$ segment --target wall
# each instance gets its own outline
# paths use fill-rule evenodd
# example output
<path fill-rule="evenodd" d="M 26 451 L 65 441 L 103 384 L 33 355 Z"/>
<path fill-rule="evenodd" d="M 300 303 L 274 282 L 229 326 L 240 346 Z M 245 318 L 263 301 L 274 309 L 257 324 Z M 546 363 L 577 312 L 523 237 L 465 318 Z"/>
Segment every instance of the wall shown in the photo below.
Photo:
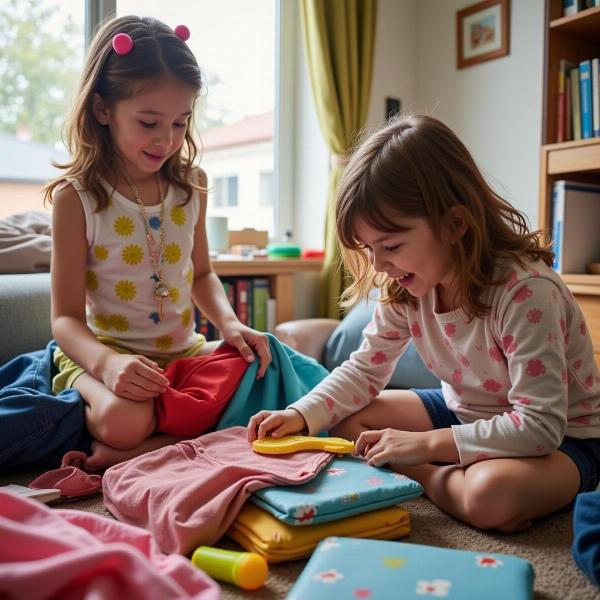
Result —
<path fill-rule="evenodd" d="M 493 186 L 528 216 L 533 226 L 537 226 L 539 151 L 541 134 L 544 0 L 511 0 L 510 52 L 508 56 L 460 70 L 456 69 L 456 11 L 473 4 L 474 0 L 379 0 L 374 72 L 367 127 L 376 127 L 381 123 L 386 95 L 401 98 L 403 109 L 429 113 L 450 125 L 468 147 Z M 298 15 L 296 31 L 296 108 L 294 161 L 295 167 L 294 228 L 295 239 L 304 246 L 322 247 L 324 207 L 328 170 L 328 153 L 322 139 L 313 105 L 312 94 L 304 63 Z M 301 282 L 303 293 L 299 294 L 296 312 L 298 318 L 316 315 L 316 278 L 312 278 L 315 294 L 307 293 L 306 281 Z"/>
<path fill-rule="evenodd" d="M 472 4 L 472 0 L 419 0 L 417 14 L 417 99 L 416 110 L 430 113 L 452 127 L 465 143 L 492 184 L 516 206 L 527 214 L 533 226 L 537 226 L 538 178 L 539 174 L 539 147 L 541 142 L 544 0 L 513 0 L 511 4 L 510 35 L 510 55 L 462 69 L 456 70 L 455 12 Z"/>

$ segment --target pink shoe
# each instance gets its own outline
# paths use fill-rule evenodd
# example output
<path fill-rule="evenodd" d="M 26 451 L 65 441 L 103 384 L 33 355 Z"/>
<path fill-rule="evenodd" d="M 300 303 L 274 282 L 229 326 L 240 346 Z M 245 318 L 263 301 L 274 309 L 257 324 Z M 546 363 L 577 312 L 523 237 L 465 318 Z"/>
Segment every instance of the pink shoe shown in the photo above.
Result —
<path fill-rule="evenodd" d="M 63 458 L 61 468 L 48 471 L 35 479 L 29 484 L 29 488 L 38 489 L 53 488 L 61 491 L 61 498 L 79 498 L 89 496 L 101 491 L 102 485 L 102 477 L 98 475 L 91 475 L 78 468 L 77 464 L 82 464 L 87 456 L 84 452 L 72 451 L 66 453 Z"/>

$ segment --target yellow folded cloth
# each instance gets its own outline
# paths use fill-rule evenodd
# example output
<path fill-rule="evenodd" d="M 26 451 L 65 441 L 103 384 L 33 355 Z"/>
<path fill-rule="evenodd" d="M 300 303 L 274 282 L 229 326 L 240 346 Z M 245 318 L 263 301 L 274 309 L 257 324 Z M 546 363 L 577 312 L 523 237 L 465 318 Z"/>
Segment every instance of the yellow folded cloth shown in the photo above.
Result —
<path fill-rule="evenodd" d="M 307 557 L 321 540 L 329 536 L 367 538 L 390 540 L 410 534 L 410 516 L 407 510 L 394 506 L 333 521 L 299 527 L 284 523 L 248 500 L 226 533 L 230 537 L 246 549 L 257 553 L 265 558 L 268 562 L 277 562 Z"/>

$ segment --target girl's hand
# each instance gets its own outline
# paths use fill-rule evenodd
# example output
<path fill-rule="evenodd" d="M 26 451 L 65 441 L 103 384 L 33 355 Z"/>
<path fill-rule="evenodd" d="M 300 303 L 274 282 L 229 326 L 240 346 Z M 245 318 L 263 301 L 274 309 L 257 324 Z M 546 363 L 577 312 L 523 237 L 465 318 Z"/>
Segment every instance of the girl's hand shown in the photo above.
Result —
<path fill-rule="evenodd" d="M 302 415 L 294 409 L 290 408 L 283 410 L 273 411 L 263 410 L 251 417 L 247 426 L 248 440 L 251 443 L 257 439 L 262 439 L 270 435 L 275 438 L 296 433 L 305 429 L 307 425 Z"/>
<path fill-rule="evenodd" d="M 355 444 L 354 455 L 362 455 L 368 464 L 378 467 L 388 463 L 407 465 L 416 465 L 430 462 L 435 459 L 431 456 L 429 440 L 429 432 L 413 432 L 401 431 L 388 428 L 386 429 L 362 432 Z"/>
<path fill-rule="evenodd" d="M 136 401 L 146 401 L 154 398 L 166 390 L 170 382 L 167 377 L 162 374 L 162 369 L 153 361 L 141 355 L 135 355 L 111 353 L 104 366 L 103 375 L 103 381 L 107 388 L 120 397 Z"/>
<path fill-rule="evenodd" d="M 258 355 L 260 364 L 256 379 L 261 379 L 264 375 L 272 359 L 268 339 L 266 335 L 250 328 L 236 320 L 237 321 L 231 321 L 221 327 L 221 332 L 225 341 L 236 348 L 245 360 L 250 363 L 255 360 L 255 351 Z"/>

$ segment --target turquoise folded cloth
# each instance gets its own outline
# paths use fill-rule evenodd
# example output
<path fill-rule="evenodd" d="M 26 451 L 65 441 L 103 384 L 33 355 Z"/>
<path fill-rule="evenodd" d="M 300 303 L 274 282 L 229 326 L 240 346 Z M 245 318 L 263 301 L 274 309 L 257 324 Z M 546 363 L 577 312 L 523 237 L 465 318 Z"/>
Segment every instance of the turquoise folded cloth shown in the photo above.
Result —
<path fill-rule="evenodd" d="M 216 428 L 222 429 L 238 425 L 246 426 L 251 416 L 262 410 L 277 410 L 285 408 L 313 389 L 329 372 L 315 360 L 294 350 L 281 342 L 273 334 L 267 333 L 269 341 L 272 361 L 263 378 L 256 380 L 259 364 L 258 359 L 250 364 L 238 388 L 218 422 Z"/>

